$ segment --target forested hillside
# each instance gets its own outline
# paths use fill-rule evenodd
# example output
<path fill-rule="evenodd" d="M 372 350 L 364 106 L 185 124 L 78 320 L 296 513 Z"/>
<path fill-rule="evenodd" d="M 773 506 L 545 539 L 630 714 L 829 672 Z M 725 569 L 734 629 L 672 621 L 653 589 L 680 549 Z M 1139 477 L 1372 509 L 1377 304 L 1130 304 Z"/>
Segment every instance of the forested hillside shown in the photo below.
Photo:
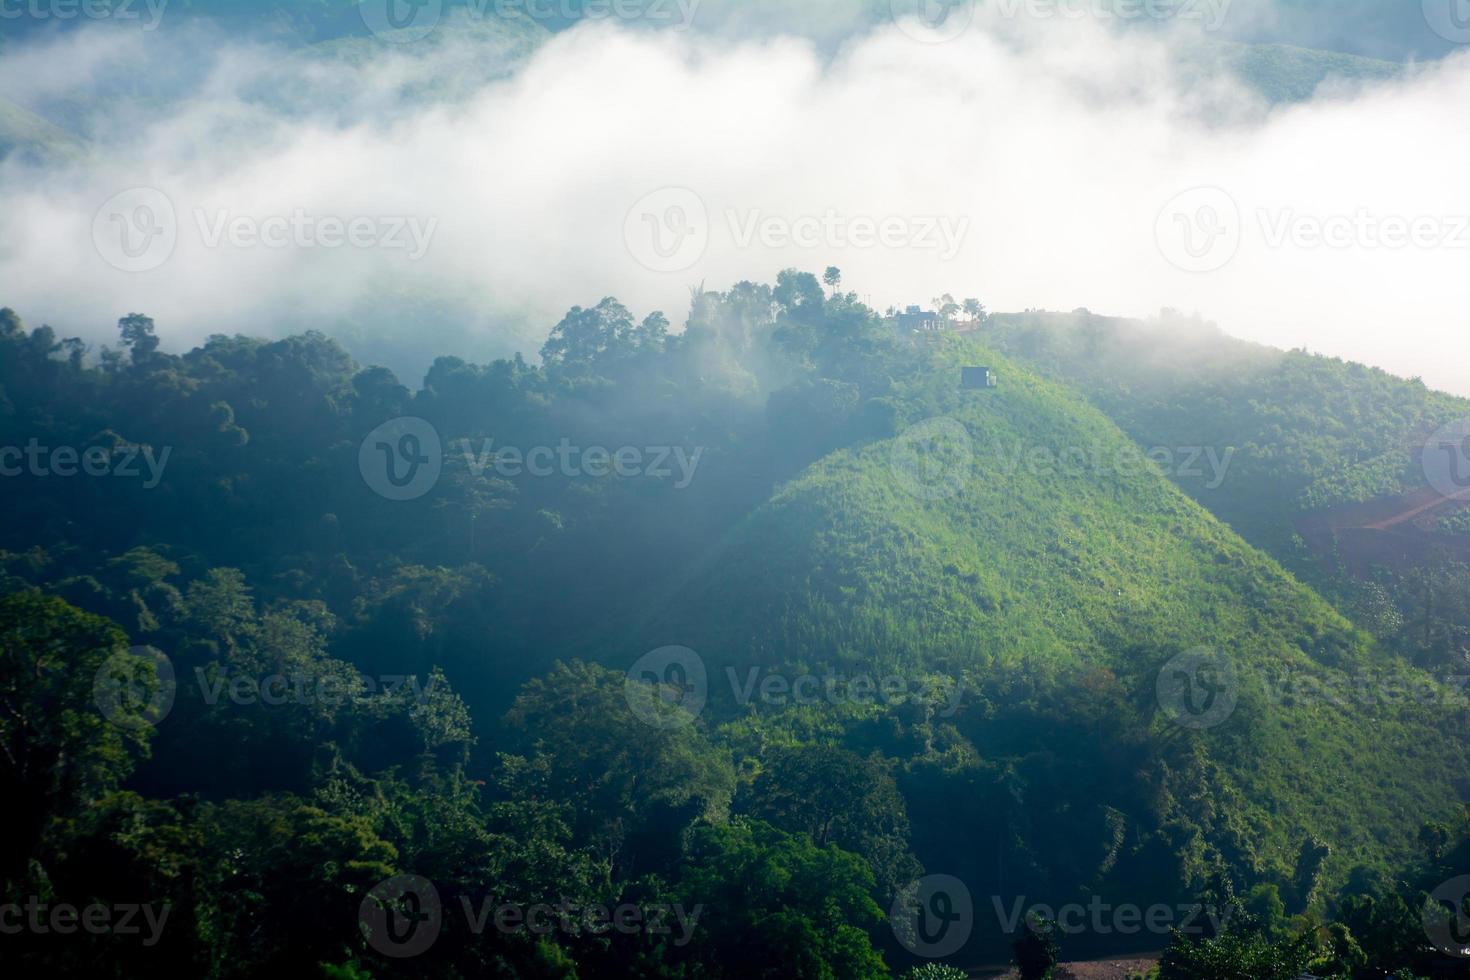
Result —
<path fill-rule="evenodd" d="M 1407 659 L 1438 669 L 1458 668 L 1470 650 L 1469 571 L 1464 567 L 1465 514 L 1463 506 L 1424 507 L 1443 496 L 1431 483 L 1444 467 L 1442 442 L 1470 413 L 1470 403 L 1363 365 L 1297 351 L 1283 352 L 1227 338 L 1212 326 L 1169 313 L 1148 323 L 1077 314 L 1013 314 L 992 318 L 986 340 L 1083 392 L 1143 448 L 1196 447 L 1202 454 L 1192 465 L 1166 468 L 1168 475 L 1198 502 L 1330 597 L 1358 622 Z M 1382 517 L 1423 511 L 1398 537 L 1406 560 L 1389 567 L 1354 559 L 1353 541 L 1334 538 L 1331 527 L 1372 522 L 1354 517 L 1364 504 L 1366 512 Z M 1229 462 L 1222 470 L 1209 465 L 1210 455 Z"/>
<path fill-rule="evenodd" d="M 1415 905 L 1454 865 L 1462 843 L 1467 703 L 1439 664 L 1414 664 L 1243 539 L 1291 518 L 1292 498 L 1240 460 L 1224 473 L 1235 512 L 1145 458 L 1144 421 L 1144 389 L 1171 406 L 1181 390 L 1138 363 L 1127 381 L 1108 369 L 1107 334 L 1075 358 L 1076 330 L 996 317 L 975 337 L 907 337 L 842 290 L 790 269 L 774 283 L 695 291 L 682 330 L 609 299 L 573 309 L 551 330 L 538 366 L 520 358 L 479 365 L 443 356 L 413 389 L 319 334 L 274 341 L 221 336 L 181 355 L 164 353 L 148 316 L 123 316 L 116 348 L 97 353 L 0 313 L 0 445 L 7 449 L 0 547 L 3 720 L 7 895 L 42 895 L 49 903 L 141 902 L 170 910 L 159 941 L 108 954 L 111 976 L 165 970 L 203 976 L 888 977 L 927 957 L 969 967 L 1006 958 L 1028 929 L 996 913 L 1016 902 L 1243 907 L 1237 925 L 1174 939 L 1172 977 L 1204 977 L 1195 960 L 1260 954 L 1348 977 L 1356 967 L 1436 969 Z M 965 881 L 972 904 L 967 940 L 946 948 L 900 929 L 906 887 L 927 874 Z M 34 932 L 16 940 L 15 961 L 52 975 L 93 974 L 102 936 L 76 943 Z M 610 930 L 572 913 L 544 932 L 494 914 L 561 903 L 572 909 L 626 909 L 641 925 Z M 422 912 L 432 882 L 434 942 L 406 957 L 383 905 Z M 1302 373 L 1355 374 L 1353 367 L 1240 347 L 1237 373 L 1300 360 Z M 1066 938 L 1078 953 L 1169 945 L 1166 931 Z M 1261 445 L 1254 414 L 1215 414 L 1221 446 Z M 965 387 L 961 367 L 992 370 L 997 387 Z M 1457 406 L 1419 389 L 1427 412 Z M 1311 441 L 1308 417 L 1279 422 Z"/>

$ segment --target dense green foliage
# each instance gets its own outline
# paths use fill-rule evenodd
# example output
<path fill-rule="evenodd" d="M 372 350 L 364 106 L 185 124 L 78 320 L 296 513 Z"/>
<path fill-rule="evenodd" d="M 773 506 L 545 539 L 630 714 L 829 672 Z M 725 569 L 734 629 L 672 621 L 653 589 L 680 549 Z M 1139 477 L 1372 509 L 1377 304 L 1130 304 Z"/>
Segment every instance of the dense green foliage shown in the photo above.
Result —
<path fill-rule="evenodd" d="M 1323 681 L 1390 666 L 1418 685 L 1430 676 L 1368 634 L 1146 462 L 1108 385 L 1060 385 L 1038 351 L 1011 350 L 1007 335 L 917 343 L 816 277 L 788 270 L 775 283 L 696 293 L 681 333 L 657 313 L 639 319 L 612 298 L 571 312 L 551 330 L 539 364 L 438 359 L 416 392 L 317 334 L 274 341 L 219 336 L 180 356 L 162 351 L 147 316 L 123 317 L 120 349 L 92 352 L 0 311 L 0 446 L 45 450 L 10 476 L 0 534 L 8 839 L 21 842 L 2 873 L 6 901 L 168 904 L 162 942 L 107 956 L 113 974 L 561 977 L 884 977 L 915 964 L 883 919 L 898 891 L 926 872 L 961 878 L 974 895 L 975 935 L 954 963 L 1010 956 L 1013 940 L 988 914 L 1014 900 L 1167 904 L 1239 888 L 1261 931 L 1178 943 L 1171 964 L 1270 958 L 1327 917 L 1365 956 L 1406 940 L 1391 895 L 1457 863 L 1466 707 L 1446 700 L 1365 705 L 1272 694 L 1279 671 Z M 1159 701 L 1160 668 L 1199 646 L 1220 650 L 1238 674 L 1233 712 L 1201 731 L 1178 724 Z M 380 425 L 421 418 L 442 444 L 442 474 L 416 499 L 391 500 L 371 473 Z M 432 881 L 443 909 L 437 941 L 416 957 L 386 956 L 381 911 L 423 908 L 382 885 L 409 874 Z M 488 454 L 565 446 L 666 451 L 667 474 L 592 464 L 503 473 Z M 97 974 L 96 952 L 119 937 L 27 934 L 13 946 L 18 963 L 54 975 Z M 635 660 L 670 643 L 693 649 L 708 673 L 701 712 L 687 717 L 688 675 L 627 680 Z M 496 924 L 498 910 L 562 907 L 636 912 L 645 926 L 611 931 L 571 914 L 545 933 Z M 161 651 L 175 680 L 171 705 L 152 701 L 168 680 L 131 643 Z M 962 390 L 961 365 L 995 369 L 998 390 Z M 97 713 L 98 675 L 122 689 L 123 712 Z M 1108 947 L 1108 936 L 1062 937 L 1063 951 Z M 107 476 L 75 470 L 87 458 L 108 460 Z M 668 930 L 649 927 L 655 909 L 674 910 Z M 892 677 L 904 696 L 873 696 Z"/>
<path fill-rule="evenodd" d="M 1413 541 L 1414 565 L 1353 574 L 1339 555 L 1312 549 L 1301 535 L 1302 520 L 1343 507 L 1424 490 L 1426 479 L 1419 452 L 1427 437 L 1447 423 L 1470 417 L 1470 403 L 1376 369 L 1297 351 L 1281 352 L 1227 338 L 1211 327 L 1167 312 L 1160 320 L 1144 323 L 1077 314 L 1030 314 L 993 317 L 986 340 L 1046 374 L 1083 392 L 1142 447 L 1167 449 L 1177 464 L 1165 472 L 1199 503 L 1328 597 L 1404 658 L 1439 671 L 1459 667 L 1470 650 L 1470 568 L 1447 550 L 1470 514 L 1447 511 Z M 1221 474 L 1203 456 L 1186 467 L 1191 447 L 1202 448 L 1227 464 Z"/>

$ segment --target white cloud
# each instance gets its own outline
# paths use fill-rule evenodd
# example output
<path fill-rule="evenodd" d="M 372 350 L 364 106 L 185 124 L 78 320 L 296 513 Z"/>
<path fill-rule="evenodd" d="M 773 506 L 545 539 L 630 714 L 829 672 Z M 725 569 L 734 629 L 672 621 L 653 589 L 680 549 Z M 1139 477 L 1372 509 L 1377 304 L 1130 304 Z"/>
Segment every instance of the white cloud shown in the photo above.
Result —
<path fill-rule="evenodd" d="M 65 333 L 106 340 L 121 313 L 147 311 L 174 348 L 214 332 L 265 332 L 347 324 L 423 354 L 435 342 L 420 307 L 463 328 L 495 347 L 527 348 L 568 306 L 615 294 L 638 312 L 663 307 L 678 322 L 693 283 L 721 289 L 742 278 L 769 280 L 783 266 L 843 268 L 845 284 L 880 308 L 949 293 L 980 296 L 992 310 L 1040 307 L 1145 316 L 1164 306 L 1203 313 L 1237 336 L 1365 360 L 1470 394 L 1470 346 L 1459 337 L 1470 305 L 1470 229 L 1463 247 L 1271 247 L 1270 230 L 1364 214 L 1375 220 L 1470 217 L 1460 169 L 1470 154 L 1470 56 L 1460 56 L 1397 81 L 1273 110 L 1230 80 L 1179 76 L 1168 32 L 1117 32 L 1081 21 L 980 20 L 960 38 L 928 45 L 889 24 L 849 41 L 834 56 L 798 39 L 735 42 L 692 33 L 623 30 L 591 23 L 553 37 L 512 74 L 445 90 L 433 61 L 473 64 L 463 51 L 393 52 L 383 64 L 322 64 L 248 47 L 199 51 L 197 93 L 100 130 L 96 153 L 78 168 L 1 172 L 0 301 Z M 387 248 L 209 248 L 197 225 L 204 215 L 411 218 L 438 223 L 423 259 Z M 139 275 L 114 270 L 91 244 L 96 210 L 119 190 L 141 184 L 164 191 L 179 215 L 178 246 L 163 266 Z M 1179 243 L 1157 241 L 1160 212 L 1182 190 L 1220 187 L 1240 211 L 1239 250 L 1218 270 L 1188 273 L 1169 262 Z M 625 238 L 630 207 L 665 186 L 692 190 L 710 220 L 674 272 L 652 272 Z M 966 230 L 952 258 L 924 236 L 942 220 Z M 886 218 L 903 246 L 863 245 Z M 680 216 L 656 213 L 671 246 Z M 776 231 L 739 245 L 751 227 Z"/>

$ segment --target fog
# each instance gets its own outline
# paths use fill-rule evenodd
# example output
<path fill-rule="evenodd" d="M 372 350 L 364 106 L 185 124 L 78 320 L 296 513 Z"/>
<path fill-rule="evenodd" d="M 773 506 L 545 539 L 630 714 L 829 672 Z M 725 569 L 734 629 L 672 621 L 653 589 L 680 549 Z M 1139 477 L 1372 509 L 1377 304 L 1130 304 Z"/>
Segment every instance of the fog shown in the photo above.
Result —
<path fill-rule="evenodd" d="M 314 327 L 343 338 L 362 360 L 386 360 L 410 376 L 439 352 L 481 357 L 534 350 L 565 308 L 614 294 L 639 315 L 660 308 L 679 326 L 693 287 L 772 279 L 779 269 L 841 267 L 844 286 L 878 308 L 974 295 L 995 311 L 1041 308 L 1147 317 L 1165 306 L 1202 314 L 1236 337 L 1362 360 L 1470 395 L 1470 346 L 1462 338 L 1470 302 L 1470 209 L 1461 172 L 1470 152 L 1470 54 L 1408 68 L 1403 79 L 1360 87 L 1326 85 L 1311 102 L 1274 107 L 1232 77 L 1180 67 L 1200 38 L 1196 24 L 1132 30 L 1086 18 L 1005 17 L 1002 4 L 961 25 L 882 20 L 835 38 L 826 23 L 800 37 L 739 30 L 651 30 L 601 20 L 549 35 L 530 51 L 482 33 L 442 29 L 434 39 L 332 57 L 226 40 L 217 31 L 85 29 L 7 50 L 0 81 L 10 102 L 64 112 L 89 148 L 74 160 L 10 161 L 0 171 L 0 303 L 63 334 L 111 342 L 118 316 L 146 311 L 171 350 L 225 331 L 272 335 Z"/>

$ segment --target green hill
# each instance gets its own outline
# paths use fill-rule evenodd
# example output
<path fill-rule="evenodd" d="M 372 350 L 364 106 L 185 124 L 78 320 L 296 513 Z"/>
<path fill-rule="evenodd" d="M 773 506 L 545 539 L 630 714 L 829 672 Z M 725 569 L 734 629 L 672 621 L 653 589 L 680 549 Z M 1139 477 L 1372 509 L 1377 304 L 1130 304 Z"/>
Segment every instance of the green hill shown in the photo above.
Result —
<path fill-rule="evenodd" d="M 1189 70 L 1193 72 L 1229 71 L 1273 102 L 1297 102 L 1309 100 L 1325 82 L 1359 84 L 1389 80 L 1402 76 L 1406 70 L 1403 64 L 1331 51 L 1316 50 L 1281 44 L 1247 44 L 1220 42 L 1216 44 L 1194 46 L 1188 49 Z"/>
<path fill-rule="evenodd" d="M 913 434 L 842 450 L 823 459 L 742 523 L 677 593 L 647 631 L 651 642 L 687 644 L 710 662 L 714 703 L 725 665 L 763 664 L 958 677 L 979 694 L 957 725 L 980 752 L 977 770 L 1010 779 L 1005 792 L 966 791 L 986 801 L 958 841 L 953 812 L 919 857 L 938 872 L 973 863 L 978 880 L 994 880 L 994 848 L 1012 845 L 1038 881 L 1055 887 L 1101 887 L 1116 874 L 1136 884 L 1171 853 L 1183 854 L 1178 879 L 1201 879 L 1214 857 L 1251 876 L 1294 874 L 1301 849 L 1322 827 L 1335 829 L 1329 874 L 1339 882 L 1353 866 L 1403 860 L 1424 815 L 1452 812 L 1466 756 L 1441 706 L 1383 706 L 1271 703 L 1266 682 L 1286 675 L 1354 676 L 1384 667 L 1366 638 L 1328 604 L 1174 487 L 1103 414 L 1077 396 L 987 349 L 951 338 L 929 380 L 903 394 L 908 426 L 925 425 L 948 450 L 927 456 Z M 1163 715 L 1154 697 L 1160 667 L 1196 646 L 1219 650 L 1237 670 L 1237 708 L 1220 726 L 1191 734 Z M 998 366 L 1001 387 L 988 393 L 958 391 L 958 366 L 966 363 Z M 1006 819 L 1006 794 L 1031 804 L 1024 829 Z M 976 772 L 923 773 L 919 763 L 910 776 L 966 784 Z M 1092 841 L 1080 854 L 1057 840 Z M 1197 795 L 1200 779 L 1211 786 L 1208 803 Z M 963 466 L 967 438 L 974 465 Z"/>
<path fill-rule="evenodd" d="M 1282 351 L 1228 338 L 1211 326 L 1170 314 L 1150 323 L 1082 314 L 1021 314 L 992 316 L 986 341 L 1084 394 L 1142 446 L 1204 446 L 1233 453 L 1227 477 L 1216 486 L 1210 474 L 1173 473 L 1178 485 L 1251 541 L 1287 563 L 1299 563 L 1304 557 L 1294 538 L 1294 521 L 1311 512 L 1419 490 L 1427 483 L 1418 452 L 1426 437 L 1446 423 L 1470 416 L 1470 401 L 1430 389 L 1416 379 L 1401 379 L 1376 368 L 1298 351 Z"/>
<path fill-rule="evenodd" d="M 38 116 L 4 99 L 0 99 L 0 160 L 14 153 L 37 162 L 52 163 L 69 161 L 81 157 L 85 151 L 85 145 L 69 133 Z"/>

